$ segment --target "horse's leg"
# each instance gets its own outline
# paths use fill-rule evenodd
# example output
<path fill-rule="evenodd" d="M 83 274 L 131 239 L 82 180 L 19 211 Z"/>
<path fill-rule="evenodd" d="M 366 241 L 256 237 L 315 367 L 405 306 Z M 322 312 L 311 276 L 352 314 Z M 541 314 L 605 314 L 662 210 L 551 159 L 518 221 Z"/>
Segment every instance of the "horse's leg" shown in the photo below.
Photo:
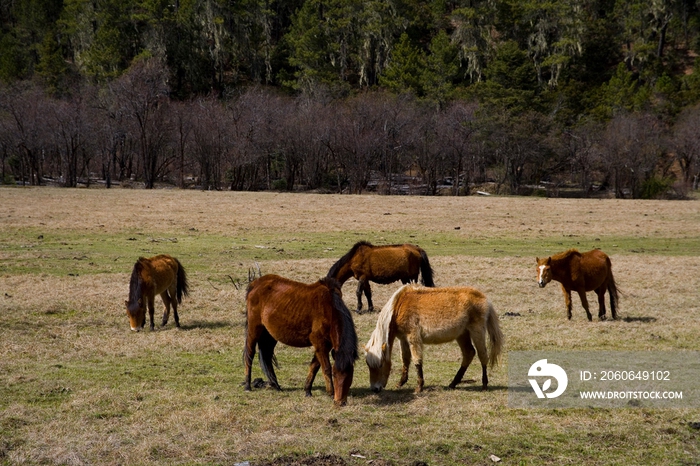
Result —
<path fill-rule="evenodd" d="M 577 290 L 577 294 L 578 293 L 581 300 L 582 305 L 584 308 L 586 312 L 589 321 L 592 321 L 592 316 L 589 310 L 589 307 L 586 295 L 585 289 L 583 290 Z"/>
<path fill-rule="evenodd" d="M 372 294 L 370 284 L 368 279 L 365 283 L 364 291 L 368 304 L 368 312 L 374 312 L 374 308 L 372 298 Z"/>
<path fill-rule="evenodd" d="M 249 326 L 247 330 L 246 341 L 244 351 L 245 377 L 245 391 L 251 391 L 251 376 L 252 364 L 255 354 L 258 336 L 256 330 Z"/>
<path fill-rule="evenodd" d="M 606 309 L 605 302 L 604 298 L 607 286 L 601 286 L 595 291 L 598 297 L 599 309 L 599 320 L 606 320 Z"/>
<path fill-rule="evenodd" d="M 459 345 L 462 353 L 462 363 L 453 380 L 450 384 L 448 388 L 453 389 L 461 382 L 466 371 L 476 354 L 474 347 L 471 341 L 471 337 L 469 331 L 467 331 L 456 340 Z"/>
<path fill-rule="evenodd" d="M 155 328 L 154 321 L 154 304 L 155 296 L 151 296 L 148 300 L 148 307 L 150 322 L 150 329 L 152 332 Z"/>
<path fill-rule="evenodd" d="M 401 377 L 397 385 L 397 389 L 401 387 L 407 382 L 409 374 L 409 369 L 411 361 L 411 351 L 410 346 L 408 342 L 405 338 L 399 337 L 401 348 L 401 355 L 403 364 Z"/>
<path fill-rule="evenodd" d="M 171 305 L 172 305 L 173 315 L 175 322 L 177 328 L 180 328 L 178 310 L 178 304 L 176 296 L 177 290 L 177 281 L 173 281 L 168 291 Z M 165 326 L 168 320 L 168 316 L 164 315 L 163 324 L 161 325 Z M 170 312 L 169 311 L 166 307 L 166 312 Z"/>
<path fill-rule="evenodd" d="M 172 304 L 174 309 L 176 304 L 176 299 L 171 299 L 172 294 L 169 295 L 169 291 L 165 290 L 160 295 L 164 305 L 164 313 L 162 318 L 162 322 L 161 326 L 164 327 L 167 323 L 169 318 L 170 310 L 170 305 Z"/>
<path fill-rule="evenodd" d="M 309 367 L 309 372 L 306 380 L 305 387 L 306 397 L 312 397 L 311 389 L 316 375 L 321 365 L 315 353 Z"/>
<path fill-rule="evenodd" d="M 486 335 L 484 331 L 480 330 L 476 331 L 472 330 L 471 335 L 475 347 L 482 367 L 482 390 L 487 390 L 488 382 L 487 368 L 488 360 L 488 356 L 486 342 Z"/>
<path fill-rule="evenodd" d="M 334 394 L 334 387 L 332 377 L 332 366 L 329 358 L 329 354 L 332 348 L 331 344 L 327 341 L 325 337 L 312 333 L 309 338 L 309 339 L 315 350 L 314 359 L 320 364 L 326 385 L 326 391 L 328 395 L 333 396 Z M 309 378 L 311 376 L 312 366 L 310 368 Z M 307 391 L 307 396 L 310 395 L 310 384 L 308 393 Z M 319 371 L 317 367 L 314 372 L 315 376 L 315 371 Z"/>
<path fill-rule="evenodd" d="M 408 341 L 412 358 L 413 358 L 417 374 L 417 385 L 415 391 L 416 394 L 422 392 L 424 384 L 422 360 L 423 344 L 420 334 L 413 334 L 408 336 Z"/>
<path fill-rule="evenodd" d="M 357 299 L 357 307 L 356 311 L 358 314 L 361 313 L 362 307 L 362 299 L 361 301 L 363 290 L 363 283 L 362 279 L 358 279 L 358 286 L 356 291 Z"/>
<path fill-rule="evenodd" d="M 177 328 L 180 328 L 179 317 L 177 308 L 178 306 L 177 300 L 175 297 L 173 300 L 172 298 L 173 315 L 175 322 Z"/>
<path fill-rule="evenodd" d="M 329 357 L 329 349 L 327 350 L 316 351 L 316 357 L 319 361 L 322 369 L 326 384 L 326 391 L 329 396 L 334 397 L 334 385 L 332 377 L 332 368 L 331 363 Z"/>
<path fill-rule="evenodd" d="M 563 284 L 562 287 L 562 291 L 564 295 L 566 308 L 567 310 L 567 316 L 570 321 L 572 317 L 572 309 L 571 294 L 571 290 L 565 288 Z"/>

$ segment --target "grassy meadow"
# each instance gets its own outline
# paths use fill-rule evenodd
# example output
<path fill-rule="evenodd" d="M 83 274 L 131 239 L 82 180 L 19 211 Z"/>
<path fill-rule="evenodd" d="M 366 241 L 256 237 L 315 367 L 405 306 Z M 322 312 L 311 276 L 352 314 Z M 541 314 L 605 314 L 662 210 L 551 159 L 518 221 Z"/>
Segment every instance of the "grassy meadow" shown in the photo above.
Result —
<path fill-rule="evenodd" d="M 700 464 L 700 409 L 510 409 L 507 404 L 508 351 L 547 349 L 578 350 L 700 350 L 700 204 L 696 201 L 587 200 L 503 197 L 398 197 L 112 189 L 0 188 L 0 464 L 250 464 L 446 465 L 477 464 L 520 464 L 664 464 L 683 465 Z M 376 243 L 417 243 L 428 252 L 438 286 L 469 285 L 486 293 L 498 311 L 506 341 L 502 364 L 490 373 L 490 391 L 480 392 L 480 367 L 472 364 L 465 377 L 473 382 L 446 389 L 460 363 L 458 345 L 426 346 L 424 366 L 426 391 L 416 396 L 413 368 L 406 386 L 396 391 L 397 368 L 386 392 L 372 394 L 363 356 L 358 362 L 347 407 L 335 408 L 318 375 L 311 398 L 305 398 L 303 387 L 312 351 L 277 345 L 279 392 L 264 388 L 243 391 L 244 289 L 250 267 L 309 283 L 325 275 L 331 265 L 359 239 Z M 587 250 L 598 246 L 610 255 L 621 295 L 618 321 L 588 321 L 576 295 L 572 320 L 568 322 L 560 288 L 554 283 L 541 290 L 536 285 L 535 259 L 573 247 Z M 180 307 L 180 331 L 171 323 L 160 329 L 161 301 L 156 299 L 156 331 L 130 332 L 124 308 L 131 268 L 138 257 L 163 253 L 178 257 L 188 272 L 192 291 Z M 360 343 L 366 344 L 378 314 L 353 314 Z M 399 285 L 372 285 L 375 305 L 381 307 Z M 354 310 L 356 281 L 351 280 L 343 287 L 345 303 Z M 598 315 L 595 294 L 589 293 L 593 315 Z M 256 360 L 252 377 L 263 377 Z M 398 344 L 393 367 L 400 367 Z"/>

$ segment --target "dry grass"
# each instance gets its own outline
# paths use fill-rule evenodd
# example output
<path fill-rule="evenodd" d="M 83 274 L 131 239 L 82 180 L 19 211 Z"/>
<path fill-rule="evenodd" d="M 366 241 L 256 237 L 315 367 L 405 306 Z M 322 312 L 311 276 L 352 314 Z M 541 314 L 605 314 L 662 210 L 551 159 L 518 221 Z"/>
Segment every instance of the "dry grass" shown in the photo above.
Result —
<path fill-rule="evenodd" d="M 415 373 L 411 373 L 407 389 L 371 394 L 364 362 L 359 361 L 348 407 L 336 410 L 317 381 L 312 399 L 302 396 L 310 351 L 279 346 L 281 393 L 260 389 L 248 394 L 242 391 L 243 293 L 226 276 L 240 277 L 256 255 L 293 238 L 304 245 L 293 254 L 264 254 L 258 260 L 264 273 L 278 273 L 307 283 L 319 278 L 356 239 L 421 241 L 429 253 L 438 285 L 472 285 L 487 293 L 499 313 L 508 351 L 553 348 L 572 350 L 698 350 L 700 266 L 697 253 L 630 252 L 637 240 L 648 246 L 661 239 L 698 241 L 700 212 L 697 202 L 616 201 L 503 198 L 425 198 L 118 190 L 0 189 L 0 267 L 10 270 L 22 262 L 45 264 L 29 272 L 0 272 L 0 462 L 10 464 L 230 464 L 246 460 L 262 461 L 285 455 L 336 454 L 352 465 L 382 460 L 399 465 L 422 461 L 432 464 L 489 464 L 492 453 L 508 464 L 695 464 L 700 462 L 700 434 L 687 423 L 700 421 L 699 410 L 606 409 L 516 410 L 507 408 L 507 359 L 491 376 L 492 391 L 481 393 L 477 382 L 452 391 L 445 389 L 458 367 L 458 346 L 427 347 L 425 365 L 426 393 L 414 396 Z M 588 323 L 576 297 L 572 321 L 566 321 L 562 294 L 555 285 L 541 290 L 535 284 L 534 257 L 582 243 L 593 244 L 596 237 L 611 255 L 616 278 L 623 292 L 619 313 L 628 320 Z M 170 325 L 155 332 L 130 333 L 122 306 L 127 294 L 130 266 L 143 251 L 176 252 L 190 272 L 193 293 L 181 306 L 182 331 Z M 494 240 L 527 246 L 516 253 L 474 247 L 477 241 Z M 377 315 L 354 316 L 361 343 L 367 342 Z M 375 304 L 381 306 L 397 287 L 373 285 Z M 346 302 L 354 309 L 354 281 L 344 287 Z M 50 246 L 36 239 L 38 234 L 61 238 Z M 251 245 L 247 250 L 221 246 L 226 243 L 240 245 L 243 238 Z M 479 379 L 477 368 L 470 368 L 466 377 Z M 186 241 L 194 230 L 199 241 Z"/>

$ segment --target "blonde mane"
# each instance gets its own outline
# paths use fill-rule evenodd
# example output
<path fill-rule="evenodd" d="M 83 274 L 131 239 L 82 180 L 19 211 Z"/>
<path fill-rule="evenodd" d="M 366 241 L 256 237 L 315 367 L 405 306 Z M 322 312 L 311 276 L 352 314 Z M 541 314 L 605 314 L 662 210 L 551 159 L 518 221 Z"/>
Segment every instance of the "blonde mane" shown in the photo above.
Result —
<path fill-rule="evenodd" d="M 407 287 L 412 286 L 408 284 L 402 286 L 392 295 L 379 314 L 377 324 L 365 348 L 366 354 L 366 361 L 370 368 L 378 368 L 383 364 L 383 359 L 388 352 L 383 351 L 389 339 L 389 329 L 393 316 L 395 304 L 398 295 Z"/>

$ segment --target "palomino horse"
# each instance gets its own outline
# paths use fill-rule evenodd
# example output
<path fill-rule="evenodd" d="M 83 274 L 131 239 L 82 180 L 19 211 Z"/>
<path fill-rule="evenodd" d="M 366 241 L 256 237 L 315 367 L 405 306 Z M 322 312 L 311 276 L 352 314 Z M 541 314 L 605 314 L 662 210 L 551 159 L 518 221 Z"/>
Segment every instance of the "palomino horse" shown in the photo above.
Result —
<path fill-rule="evenodd" d="M 180 328 L 177 306 L 182 302 L 182 297 L 188 295 L 189 287 L 185 270 L 177 259 L 168 255 L 158 255 L 150 258 L 140 257 L 134 265 L 130 281 L 129 299 L 125 302 L 127 315 L 130 322 L 131 330 L 138 331 L 145 327 L 146 317 L 146 306 L 148 307 L 150 322 L 150 329 L 154 331 L 154 301 L 156 294 L 161 296 L 165 309 L 162 320 L 162 327 L 167 324 L 170 312 L 170 306 L 172 305 L 176 326 Z"/>
<path fill-rule="evenodd" d="M 488 384 L 487 363 L 493 368 L 497 363 L 502 349 L 503 337 L 500 329 L 498 316 L 484 294 L 471 287 L 427 288 L 416 285 L 405 285 L 396 291 L 381 311 L 375 328 L 365 348 L 370 375 L 370 388 L 377 393 L 386 386 L 391 369 L 391 355 L 395 337 L 400 340 L 403 368 L 398 387 L 404 386 L 408 378 L 409 366 L 413 358 L 416 367 L 418 382 L 415 392 L 421 392 L 424 384 L 422 365 L 424 344 L 439 344 L 456 340 L 462 351 L 462 364 L 448 388 L 454 388 L 460 383 L 472 359 L 477 353 L 482 367 L 482 389 L 486 390 Z M 487 355 L 486 337 L 488 333 L 491 350 Z"/>
<path fill-rule="evenodd" d="M 599 320 L 606 320 L 606 312 L 604 296 L 607 290 L 609 292 L 611 312 L 613 319 L 617 319 L 617 310 L 618 292 L 612 272 L 610 259 L 603 251 L 595 249 L 587 252 L 581 253 L 574 248 L 544 259 L 536 258 L 538 274 L 538 284 L 542 289 L 552 280 L 560 282 L 564 294 L 568 319 L 572 318 L 571 290 L 577 291 L 590 322 L 592 318 L 586 296 L 586 292 L 594 290 L 598 296 L 599 310 Z"/>
<path fill-rule="evenodd" d="M 311 362 L 305 386 L 306 395 L 311 397 L 311 388 L 317 372 L 321 367 L 326 383 L 326 391 L 334 400 L 337 405 L 345 405 L 352 381 L 355 361 L 358 357 L 356 332 L 352 318 L 342 299 L 341 286 L 336 280 L 326 277 L 313 284 L 300 283 L 275 275 L 267 274 L 249 284 L 246 299 L 246 342 L 244 350 L 245 376 L 245 391 L 251 390 L 251 365 L 258 345 L 260 365 L 271 386 L 280 390 L 273 366 L 277 365 L 274 349 L 278 341 L 293 347 L 314 347 L 315 352 Z M 334 363 L 331 369 L 329 351 L 333 355 Z"/>
<path fill-rule="evenodd" d="M 367 300 L 369 313 L 374 311 L 369 281 L 381 284 L 389 284 L 399 280 L 404 284 L 417 280 L 421 272 L 423 285 L 430 287 L 434 286 L 431 267 L 427 255 L 423 249 L 412 244 L 374 246 L 368 242 L 362 241 L 357 243 L 341 258 L 332 266 L 327 275 L 339 281 L 342 285 L 351 277 L 358 279 L 357 296 L 357 311 L 360 312 L 362 308 L 362 303 L 361 299 L 363 290 Z"/>

